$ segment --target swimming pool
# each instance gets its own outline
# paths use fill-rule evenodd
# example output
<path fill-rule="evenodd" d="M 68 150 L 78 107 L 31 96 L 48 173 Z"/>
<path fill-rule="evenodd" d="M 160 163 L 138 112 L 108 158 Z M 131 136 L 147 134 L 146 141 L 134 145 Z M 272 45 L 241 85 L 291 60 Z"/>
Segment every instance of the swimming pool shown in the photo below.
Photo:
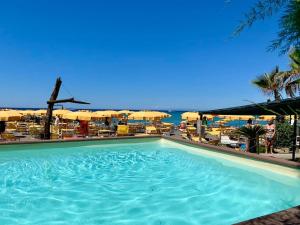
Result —
<path fill-rule="evenodd" d="M 142 139 L 138 140 L 124 140 L 69 143 L 2 146 L 0 153 L 0 225 L 21 224 L 160 224 L 180 225 L 187 224 L 230 224 L 288 208 L 300 204 L 300 180 L 298 176 L 298 171 L 269 164 L 251 161 L 239 158 L 179 144 L 163 139 Z"/>

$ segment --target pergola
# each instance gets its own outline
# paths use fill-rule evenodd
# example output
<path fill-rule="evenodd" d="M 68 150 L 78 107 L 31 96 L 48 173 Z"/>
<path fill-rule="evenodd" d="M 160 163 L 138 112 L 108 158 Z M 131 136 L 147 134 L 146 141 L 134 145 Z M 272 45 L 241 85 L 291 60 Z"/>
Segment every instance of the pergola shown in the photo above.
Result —
<path fill-rule="evenodd" d="M 199 111 L 202 120 L 202 115 L 206 114 L 221 115 L 256 115 L 254 116 L 263 115 L 280 115 L 285 116 L 290 115 L 294 115 L 294 135 L 292 151 L 292 159 L 295 160 L 297 129 L 297 118 L 300 113 L 300 97 L 295 98 L 290 98 L 279 101 L 272 101 L 260 103 L 255 103 L 241 106 L 225 108 L 212 110 Z"/>
<path fill-rule="evenodd" d="M 279 101 L 273 101 L 261 103 L 257 103 L 246 105 L 234 107 L 220 109 L 201 111 L 198 113 L 202 114 L 206 114 L 227 115 L 295 115 L 300 114 L 300 97 L 296 97 L 298 98 L 292 98 L 286 99 Z"/>

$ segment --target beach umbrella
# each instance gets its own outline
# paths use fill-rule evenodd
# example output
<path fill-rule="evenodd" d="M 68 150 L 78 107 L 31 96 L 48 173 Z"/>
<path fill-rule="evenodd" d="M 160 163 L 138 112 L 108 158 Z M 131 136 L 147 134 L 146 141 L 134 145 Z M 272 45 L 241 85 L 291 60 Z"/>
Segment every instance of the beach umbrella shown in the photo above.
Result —
<path fill-rule="evenodd" d="M 25 116 L 26 114 L 26 116 L 30 115 L 32 115 L 30 116 L 35 115 L 35 110 L 21 110 L 17 112 L 19 112 L 19 113 Z"/>
<path fill-rule="evenodd" d="M 200 118 L 200 114 L 199 116 L 198 112 L 186 112 L 182 114 L 181 113 L 181 117 L 183 120 L 192 121 L 196 121 Z"/>
<path fill-rule="evenodd" d="M 62 115 L 62 118 L 65 119 L 72 120 L 76 120 L 89 121 L 95 119 L 103 118 L 103 116 L 93 113 L 95 112 L 85 111 L 78 111 L 74 112 L 70 112 Z"/>
<path fill-rule="evenodd" d="M 274 115 L 262 115 L 258 117 L 260 119 L 266 121 L 268 121 L 272 119 L 275 119 L 277 117 Z"/>
<path fill-rule="evenodd" d="M 231 120 L 242 120 L 255 119 L 255 117 L 251 115 L 222 115 L 218 116 L 221 118 L 225 118 Z"/>
<path fill-rule="evenodd" d="M 121 114 L 129 115 L 135 112 L 136 111 L 124 110 L 122 110 L 120 111 L 117 112 Z"/>
<path fill-rule="evenodd" d="M 213 120 L 215 116 L 216 117 L 218 115 L 204 114 L 203 117 L 205 116 L 207 119 L 208 120 Z"/>
<path fill-rule="evenodd" d="M 73 112 L 72 111 L 65 109 L 56 109 L 58 110 L 53 110 L 53 116 L 63 116 L 65 114 Z"/>
<path fill-rule="evenodd" d="M 34 111 L 34 115 L 38 116 L 45 115 L 47 114 L 47 110 L 45 109 L 41 109 Z"/>
<path fill-rule="evenodd" d="M 0 111 L 0 121 L 16 121 L 21 119 L 23 115 L 17 111 L 15 110 L 7 110 L 3 111 Z"/>
<path fill-rule="evenodd" d="M 62 115 L 63 120 L 64 119 L 73 120 L 77 120 L 90 121 L 92 118 L 92 114 L 91 112 L 77 111 L 75 112 L 70 112 Z"/>
<path fill-rule="evenodd" d="M 138 111 L 140 112 L 135 112 L 128 116 L 128 119 L 131 120 L 148 120 L 152 121 L 157 120 L 162 120 L 160 119 L 171 117 L 171 115 L 163 112 L 155 111 Z"/>
<path fill-rule="evenodd" d="M 103 117 L 111 117 L 118 118 L 122 116 L 122 114 L 120 112 L 112 110 L 105 110 L 103 111 L 96 111 L 95 114 L 96 114 Z"/>

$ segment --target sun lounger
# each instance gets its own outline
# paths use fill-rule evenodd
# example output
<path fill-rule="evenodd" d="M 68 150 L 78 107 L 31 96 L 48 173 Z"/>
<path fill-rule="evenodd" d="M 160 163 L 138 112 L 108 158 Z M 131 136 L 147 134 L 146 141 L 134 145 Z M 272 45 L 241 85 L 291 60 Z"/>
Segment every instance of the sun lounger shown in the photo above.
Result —
<path fill-rule="evenodd" d="M 114 131 L 107 129 L 101 129 L 99 130 L 98 131 L 98 136 L 100 136 L 105 137 L 106 135 L 106 137 L 109 136 L 114 133 Z"/>
<path fill-rule="evenodd" d="M 230 137 L 226 135 L 222 135 L 220 141 L 221 144 L 233 147 L 235 147 L 239 146 L 239 142 L 235 140 L 230 139 Z"/>
<path fill-rule="evenodd" d="M 117 130 L 117 136 L 128 136 L 129 134 L 129 126 L 127 125 L 118 125 Z"/>
<path fill-rule="evenodd" d="M 194 126 L 188 126 L 187 128 L 187 132 L 191 134 L 196 134 L 197 130 Z"/>
<path fill-rule="evenodd" d="M 17 139 L 18 138 L 13 135 L 14 134 L 8 133 L 2 133 L 1 136 L 2 139 L 6 141 L 16 141 Z"/>
<path fill-rule="evenodd" d="M 148 134 L 157 134 L 157 131 L 156 127 L 152 126 L 146 126 L 145 133 Z"/>
<path fill-rule="evenodd" d="M 60 132 L 60 136 L 63 138 L 69 138 L 74 136 L 75 134 L 75 130 L 73 129 L 61 129 Z"/>

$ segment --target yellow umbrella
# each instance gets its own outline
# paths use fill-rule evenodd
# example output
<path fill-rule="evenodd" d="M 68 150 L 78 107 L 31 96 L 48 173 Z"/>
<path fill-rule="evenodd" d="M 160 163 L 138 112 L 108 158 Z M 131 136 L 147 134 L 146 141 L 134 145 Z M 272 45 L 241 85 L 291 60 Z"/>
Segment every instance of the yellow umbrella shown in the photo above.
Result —
<path fill-rule="evenodd" d="M 96 119 L 103 118 L 103 116 L 95 114 L 94 112 L 84 111 L 77 111 L 75 112 L 70 112 L 62 115 L 63 120 L 64 119 L 73 120 L 78 120 L 89 121 L 93 119 Z"/>
<path fill-rule="evenodd" d="M 121 117 L 121 113 L 113 110 L 106 110 L 102 111 L 96 111 L 95 114 L 96 114 L 103 117 L 114 117 L 116 118 Z"/>
<path fill-rule="evenodd" d="M 47 111 L 46 109 L 42 109 L 34 111 L 34 115 L 46 115 Z"/>
<path fill-rule="evenodd" d="M 186 112 L 182 114 L 181 113 L 181 117 L 183 120 L 194 121 L 198 120 L 200 118 L 200 114 L 199 116 L 198 112 Z"/>
<path fill-rule="evenodd" d="M 72 111 L 65 109 L 56 109 L 58 110 L 53 110 L 53 116 L 63 116 L 65 114 L 73 112 Z"/>
<path fill-rule="evenodd" d="M 135 112 L 128 116 L 128 119 L 131 120 L 162 120 L 160 119 L 171 117 L 171 115 L 163 112 L 153 111 L 138 111 L 140 112 Z"/>
<path fill-rule="evenodd" d="M 22 110 L 18 111 L 20 114 L 25 115 L 35 115 L 35 110 Z"/>
<path fill-rule="evenodd" d="M 4 111 L 0 111 L 0 121 L 16 121 L 21 119 L 22 118 L 22 114 L 15 110 L 8 110 Z"/>
<path fill-rule="evenodd" d="M 118 113 L 123 114 L 129 115 L 135 112 L 136 111 L 124 110 L 120 110 L 122 111 L 118 111 Z"/>
<path fill-rule="evenodd" d="M 254 119 L 255 117 L 251 115 L 221 115 L 220 118 L 223 118 L 221 117 L 231 120 L 243 120 Z"/>
<path fill-rule="evenodd" d="M 207 119 L 208 120 L 210 120 L 215 119 L 213 118 L 217 116 L 215 115 L 206 114 L 204 115 L 203 114 L 203 118 L 205 116 Z"/>
<path fill-rule="evenodd" d="M 76 111 L 78 112 L 73 112 L 67 113 L 63 115 L 62 116 L 63 119 L 73 120 L 77 120 L 90 121 L 92 118 L 92 113 L 90 112 Z"/>
<path fill-rule="evenodd" d="M 259 116 L 259 119 L 268 121 L 269 120 L 274 119 L 277 117 L 274 115 L 263 115 Z"/>

